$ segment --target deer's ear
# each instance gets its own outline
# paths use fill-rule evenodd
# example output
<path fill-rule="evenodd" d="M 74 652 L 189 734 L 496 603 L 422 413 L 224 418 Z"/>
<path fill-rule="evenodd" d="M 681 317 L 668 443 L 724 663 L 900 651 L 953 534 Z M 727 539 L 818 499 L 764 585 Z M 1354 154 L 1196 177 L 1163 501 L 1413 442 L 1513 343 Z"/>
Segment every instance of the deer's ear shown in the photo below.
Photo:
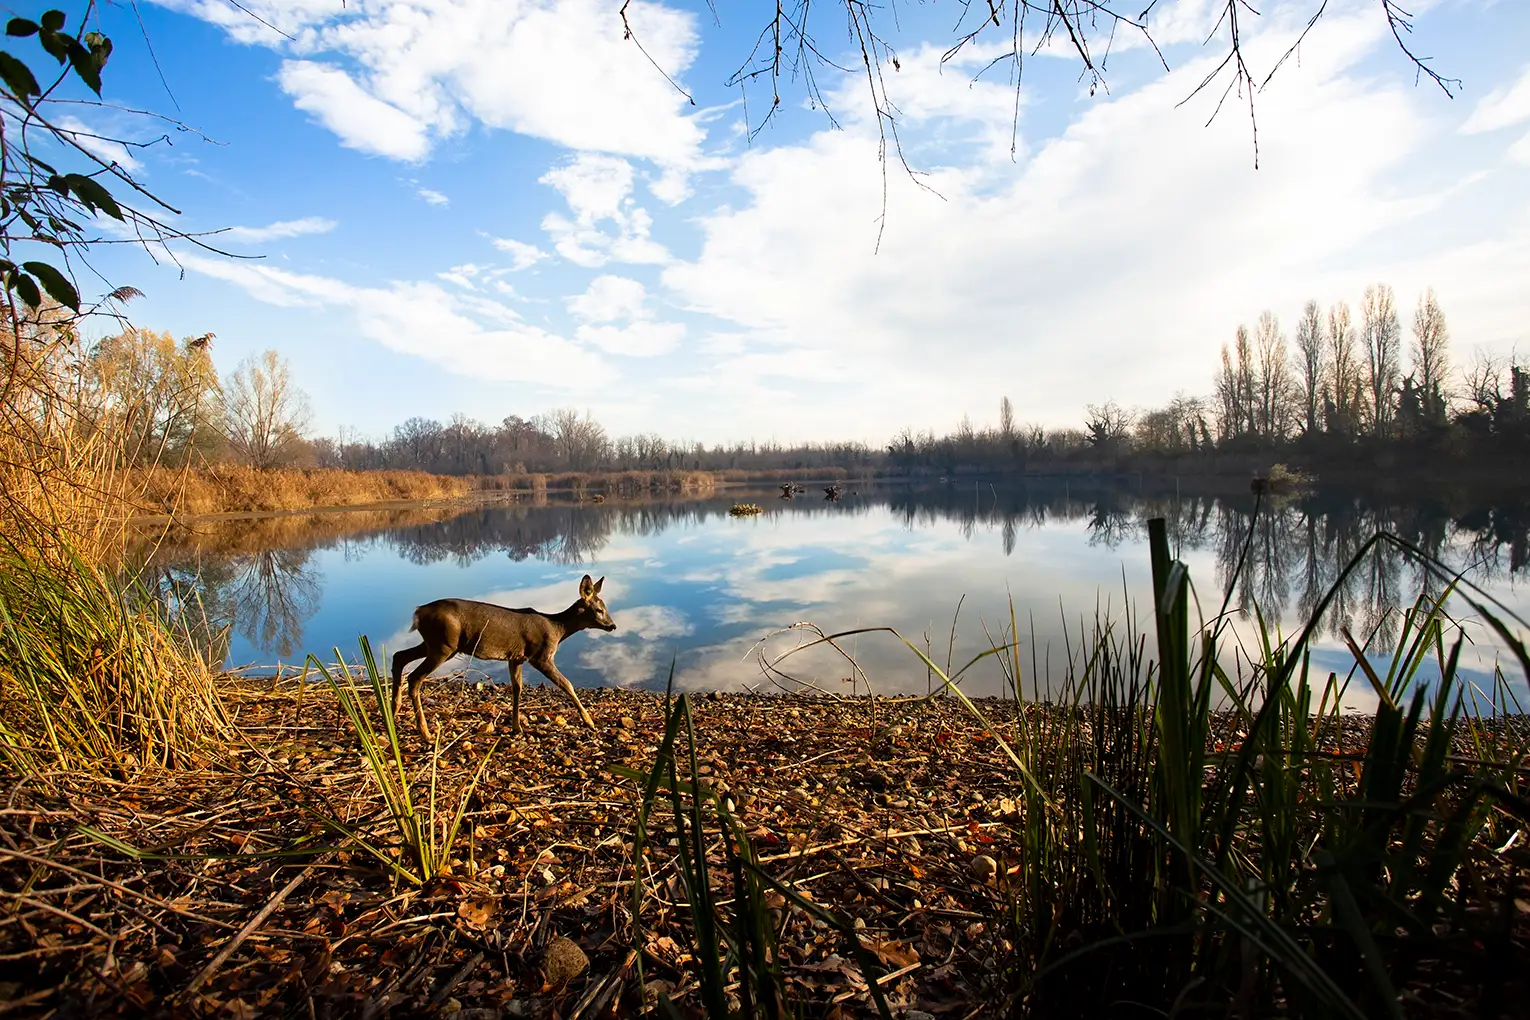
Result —
<path fill-rule="evenodd" d="M 591 593 L 593 588 L 591 576 L 587 574 L 581 578 L 579 589 L 581 596 L 586 596 Z"/>
<path fill-rule="evenodd" d="M 594 583 L 592 590 L 593 593 L 598 595 L 602 588 L 604 580 L 604 576 Z"/>

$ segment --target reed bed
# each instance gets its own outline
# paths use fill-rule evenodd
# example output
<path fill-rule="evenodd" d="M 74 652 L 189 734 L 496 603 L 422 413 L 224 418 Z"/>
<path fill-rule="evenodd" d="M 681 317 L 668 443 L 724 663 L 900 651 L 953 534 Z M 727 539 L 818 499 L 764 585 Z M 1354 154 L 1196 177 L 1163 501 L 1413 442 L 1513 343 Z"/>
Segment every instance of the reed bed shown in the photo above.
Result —
<path fill-rule="evenodd" d="M 291 511 L 392 502 L 461 498 L 474 490 L 468 479 L 410 471 L 350 471 L 335 469 L 280 469 L 260 470 L 232 464 L 207 464 L 185 469 L 161 466 L 128 471 L 127 483 L 141 512 L 183 517 L 231 513 Z"/>
<path fill-rule="evenodd" d="M 131 411 L 105 402 L 88 382 L 81 343 L 68 320 L 45 316 L 13 326 L 0 344 L 0 598 L 0 769 L 24 777 L 64 770 L 125 776 L 153 767 L 180 766 L 207 756 L 225 733 L 207 652 L 216 640 L 192 605 L 166 607 L 149 597 L 138 579 L 115 571 L 138 493 L 126 463 L 125 430 L 111 427 L 117 416 Z"/>

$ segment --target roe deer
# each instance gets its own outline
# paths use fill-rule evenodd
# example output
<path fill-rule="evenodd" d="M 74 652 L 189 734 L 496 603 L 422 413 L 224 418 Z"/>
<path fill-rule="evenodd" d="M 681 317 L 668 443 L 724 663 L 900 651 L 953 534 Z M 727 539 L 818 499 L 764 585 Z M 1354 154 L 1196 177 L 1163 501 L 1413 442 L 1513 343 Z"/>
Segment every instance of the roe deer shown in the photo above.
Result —
<path fill-rule="evenodd" d="M 604 579 L 593 582 L 587 573 L 580 582 L 578 601 L 560 613 L 544 614 L 530 608 L 512 609 L 481 602 L 452 598 L 437 600 L 416 608 L 410 629 L 418 632 L 423 643 L 397 652 L 392 659 L 392 698 L 395 714 L 399 708 L 403 668 L 421 657 L 425 660 L 409 674 L 409 690 L 419 731 L 429 740 L 435 736 L 425 718 L 420 691 L 424 678 L 448 659 L 459 653 L 483 660 L 503 660 L 508 663 L 512 685 L 513 732 L 521 733 L 519 703 L 523 685 L 522 664 L 528 662 L 571 697 L 584 724 L 594 730 L 594 722 L 578 698 L 571 683 L 554 665 L 554 655 L 561 641 L 580 630 L 593 627 L 610 632 L 616 627 L 599 595 Z"/>

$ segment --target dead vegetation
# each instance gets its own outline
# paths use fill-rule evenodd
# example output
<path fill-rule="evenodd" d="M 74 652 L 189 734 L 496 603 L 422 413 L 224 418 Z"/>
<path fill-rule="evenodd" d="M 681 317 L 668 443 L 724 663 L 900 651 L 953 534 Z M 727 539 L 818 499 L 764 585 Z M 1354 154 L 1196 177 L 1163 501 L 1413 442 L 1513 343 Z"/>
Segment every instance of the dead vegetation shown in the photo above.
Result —
<path fill-rule="evenodd" d="M 350 845 L 313 855 L 312 844 L 337 841 L 316 816 L 330 811 L 361 825 L 379 812 L 351 732 L 331 697 L 289 685 L 241 687 L 226 700 L 248 746 L 227 760 L 125 782 L 58 774 L 5 783 L 0 873 L 0 985 L 14 1015 L 365 1016 L 632 1015 L 638 1011 L 627 919 L 635 790 L 608 767 L 647 767 L 663 730 L 663 696 L 614 690 L 592 692 L 588 703 L 599 730 L 582 730 L 550 687 L 528 693 L 528 734 L 499 747 L 473 795 L 452 873 L 420 888 L 395 885 L 377 863 Z M 983 1015 L 1001 988 L 994 919 L 1007 855 L 1002 821 L 1015 815 L 1011 773 L 989 734 L 941 704 L 880 740 L 869 727 L 866 704 L 726 696 L 697 703 L 699 773 L 732 799 L 764 865 L 813 900 L 846 914 L 890 975 L 880 983 L 891 1001 L 941 1016 Z M 782 963 L 805 1016 L 863 1015 L 867 982 L 833 931 L 776 895 L 767 904 L 781 927 Z M 643 962 L 650 996 L 664 990 L 684 1008 L 696 987 L 683 884 L 659 845 L 646 884 Z M 493 736 L 510 731 L 508 691 L 442 684 L 435 709 L 447 733 L 439 785 L 447 798 L 466 784 Z M 411 734 L 405 744 L 418 757 L 428 750 Z M 308 856 L 278 856 L 307 843 Z"/>

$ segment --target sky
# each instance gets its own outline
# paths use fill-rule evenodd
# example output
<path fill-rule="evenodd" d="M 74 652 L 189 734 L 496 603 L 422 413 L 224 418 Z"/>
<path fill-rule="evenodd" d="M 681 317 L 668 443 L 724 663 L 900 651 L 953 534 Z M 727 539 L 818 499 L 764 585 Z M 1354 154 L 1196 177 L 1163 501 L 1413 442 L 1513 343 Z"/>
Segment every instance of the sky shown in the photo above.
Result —
<path fill-rule="evenodd" d="M 1530 342 L 1530 4 L 1484 0 L 1415 0 L 1410 47 L 1460 84 L 1453 99 L 1415 73 L 1392 37 L 1379 0 L 1334 0 L 1296 53 L 1256 95 L 1258 169 L 1246 95 L 1233 94 L 1213 119 L 1222 85 L 1191 95 L 1226 52 L 1215 0 L 1156 3 L 1146 21 L 1162 57 L 1124 26 L 1111 39 L 1103 86 L 1093 89 L 1059 39 L 1027 56 L 1017 90 L 1000 38 L 984 35 L 942 65 L 941 56 L 970 26 L 953 0 L 882 8 L 880 31 L 896 44 L 897 67 L 883 65 L 903 157 L 884 161 L 858 49 L 835 5 L 819 12 L 814 39 L 831 64 L 816 66 L 817 103 L 801 76 L 783 79 L 774 118 L 768 79 L 731 87 L 775 5 L 635 2 L 626 11 L 635 39 L 625 39 L 616 0 L 142 0 L 99 7 L 95 17 L 117 46 L 105 73 L 106 99 L 174 122 L 80 106 L 83 128 L 154 144 L 116 152 L 144 185 L 177 209 L 172 221 L 231 255 L 177 245 L 170 256 L 114 245 L 93 260 L 103 279 L 146 293 L 129 307 L 135 324 L 184 336 L 215 332 L 214 360 L 225 375 L 248 354 L 275 347 L 310 397 L 319 434 L 348 429 L 379 439 L 409 416 L 497 421 L 568 406 L 589 410 L 614 436 L 647 431 L 694 442 L 859 440 L 880 446 L 903 427 L 949 432 L 964 415 L 984 426 L 1007 395 L 1019 421 L 1077 428 L 1089 402 L 1145 408 L 1209 390 L 1220 346 L 1270 308 L 1291 332 L 1305 300 L 1358 302 L 1367 283 L 1392 284 L 1406 320 L 1423 289 L 1433 286 L 1448 318 L 1457 363 L 1478 346 L 1505 355 Z M 1240 24 L 1251 70 L 1261 83 L 1321 1 L 1267 2 Z"/>

